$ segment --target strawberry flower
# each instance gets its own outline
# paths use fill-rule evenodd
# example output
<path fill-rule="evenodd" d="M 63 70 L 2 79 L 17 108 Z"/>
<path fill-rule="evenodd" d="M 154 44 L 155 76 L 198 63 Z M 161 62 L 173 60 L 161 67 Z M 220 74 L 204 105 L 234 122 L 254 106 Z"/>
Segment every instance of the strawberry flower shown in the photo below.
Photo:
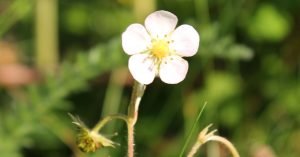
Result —
<path fill-rule="evenodd" d="M 128 64 L 129 70 L 135 80 L 142 84 L 151 84 L 157 75 L 164 82 L 170 84 L 176 84 L 184 80 L 188 70 L 188 62 L 181 57 L 189 57 L 195 55 L 198 50 L 200 39 L 199 35 L 195 29 L 191 26 L 186 24 L 180 26 L 175 29 L 178 21 L 177 17 L 170 12 L 161 10 L 151 13 L 145 20 L 145 26 L 136 23 L 129 26 L 122 35 L 122 46 L 126 54 L 131 55 Z"/>

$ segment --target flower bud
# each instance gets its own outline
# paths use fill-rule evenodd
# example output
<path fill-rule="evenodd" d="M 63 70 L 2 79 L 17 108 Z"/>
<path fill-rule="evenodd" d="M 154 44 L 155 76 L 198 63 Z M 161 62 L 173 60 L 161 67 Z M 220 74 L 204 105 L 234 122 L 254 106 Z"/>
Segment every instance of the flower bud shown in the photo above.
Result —
<path fill-rule="evenodd" d="M 98 149 L 102 148 L 103 147 L 115 147 L 115 143 L 97 132 L 89 130 L 79 118 L 75 118 L 74 116 L 71 116 L 74 121 L 73 122 L 78 128 L 77 141 L 77 145 L 81 151 L 82 150 L 84 152 L 94 152 Z"/>
<path fill-rule="evenodd" d="M 114 147 L 114 142 L 101 135 L 96 132 L 91 131 L 86 128 L 81 128 L 77 136 L 77 144 L 80 150 L 81 150 L 84 152 L 94 152 L 98 149 L 102 147 Z"/>

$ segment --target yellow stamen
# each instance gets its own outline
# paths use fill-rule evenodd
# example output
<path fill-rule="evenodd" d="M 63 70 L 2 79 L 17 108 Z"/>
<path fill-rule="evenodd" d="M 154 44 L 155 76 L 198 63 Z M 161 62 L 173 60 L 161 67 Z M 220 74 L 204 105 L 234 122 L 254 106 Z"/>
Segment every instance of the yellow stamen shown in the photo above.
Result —
<path fill-rule="evenodd" d="M 156 40 L 152 42 L 152 46 L 151 50 L 152 56 L 153 54 L 156 58 L 161 59 L 165 57 L 169 54 L 169 45 L 168 41 L 162 40 Z"/>

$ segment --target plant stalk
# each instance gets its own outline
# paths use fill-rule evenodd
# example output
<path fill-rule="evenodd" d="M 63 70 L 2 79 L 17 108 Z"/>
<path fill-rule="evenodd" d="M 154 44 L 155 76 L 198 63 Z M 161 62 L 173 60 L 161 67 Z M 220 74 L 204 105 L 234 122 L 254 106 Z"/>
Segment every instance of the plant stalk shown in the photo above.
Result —
<path fill-rule="evenodd" d="M 197 141 L 193 146 L 189 153 L 188 153 L 187 157 L 194 157 L 194 156 L 202 145 L 202 144 L 204 144 L 199 141 Z"/>
<path fill-rule="evenodd" d="M 58 12 L 57 4 L 57 0 L 36 0 L 36 65 L 40 72 L 45 73 L 53 73 L 57 66 L 58 62 L 58 37 L 57 10 Z"/>
<path fill-rule="evenodd" d="M 93 129 L 92 131 L 94 132 L 98 132 L 106 123 L 114 119 L 119 119 L 123 120 L 128 123 L 128 119 L 126 115 L 118 114 L 114 115 L 107 116 L 99 121 Z"/>
<path fill-rule="evenodd" d="M 226 138 L 219 136 L 213 136 L 208 140 L 212 141 L 216 141 L 221 143 L 225 145 L 229 150 L 233 156 L 234 157 L 240 157 L 239 153 L 238 152 L 231 142 L 226 139 Z"/>
<path fill-rule="evenodd" d="M 131 99 L 128 109 L 128 120 L 127 124 L 128 130 L 128 157 L 134 157 L 134 127 L 137 121 L 138 115 L 138 108 L 142 97 L 146 88 L 146 86 L 137 82 L 135 82 L 133 88 Z"/>

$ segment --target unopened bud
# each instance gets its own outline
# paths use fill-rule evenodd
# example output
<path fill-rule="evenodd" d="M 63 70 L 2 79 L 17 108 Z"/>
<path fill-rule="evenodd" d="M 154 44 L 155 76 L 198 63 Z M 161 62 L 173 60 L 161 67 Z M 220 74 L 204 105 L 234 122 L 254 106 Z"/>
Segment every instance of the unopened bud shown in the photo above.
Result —
<path fill-rule="evenodd" d="M 89 130 L 79 118 L 74 118 L 76 117 L 71 116 L 74 121 L 73 122 L 78 128 L 77 141 L 77 145 L 81 151 L 82 150 L 84 152 L 94 152 L 98 149 L 104 147 L 114 147 L 115 145 L 115 143 L 97 132 Z"/>

